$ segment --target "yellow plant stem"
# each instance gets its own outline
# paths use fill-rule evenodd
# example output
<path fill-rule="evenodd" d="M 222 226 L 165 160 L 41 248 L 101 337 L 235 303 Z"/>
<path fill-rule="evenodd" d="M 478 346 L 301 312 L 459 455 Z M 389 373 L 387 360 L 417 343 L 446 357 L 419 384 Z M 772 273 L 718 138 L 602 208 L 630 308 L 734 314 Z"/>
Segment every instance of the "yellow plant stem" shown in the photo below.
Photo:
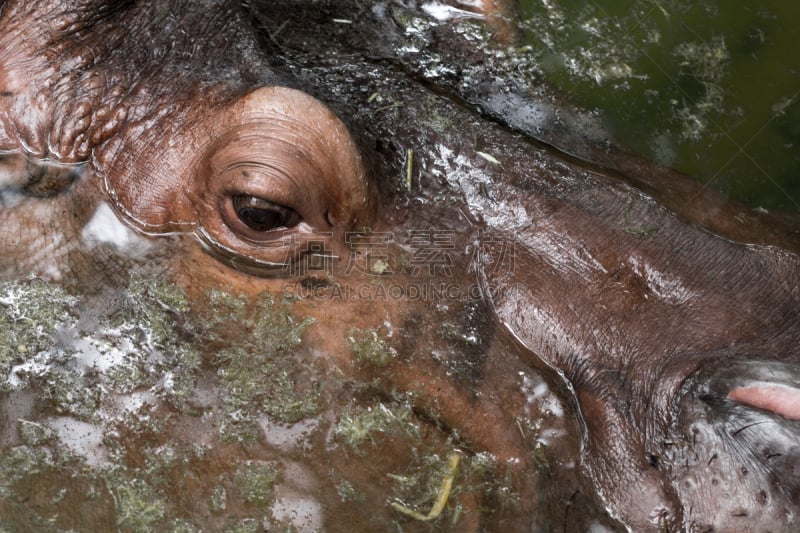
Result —
<path fill-rule="evenodd" d="M 449 456 L 447 469 L 438 492 L 436 501 L 429 513 L 425 515 L 413 510 L 402 504 L 397 502 L 392 502 L 392 508 L 417 520 L 424 521 L 430 521 L 438 517 L 442 512 L 448 500 L 452 487 L 453 482 L 460 459 L 460 454 L 457 452 L 452 452 Z"/>

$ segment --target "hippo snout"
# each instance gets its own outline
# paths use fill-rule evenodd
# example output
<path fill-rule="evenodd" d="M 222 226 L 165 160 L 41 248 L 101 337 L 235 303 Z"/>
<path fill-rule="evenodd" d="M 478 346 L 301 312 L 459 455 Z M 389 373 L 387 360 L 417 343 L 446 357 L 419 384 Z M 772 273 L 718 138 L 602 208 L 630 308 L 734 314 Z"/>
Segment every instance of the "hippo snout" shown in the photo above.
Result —
<path fill-rule="evenodd" d="M 749 525 L 757 523 L 765 530 L 782 530 L 794 520 L 792 511 L 800 502 L 800 423 L 795 416 L 800 405 L 800 369 L 794 364 L 772 360 L 747 359 L 724 365 L 710 365 L 687 380 L 676 421 L 676 437 L 668 443 L 665 468 L 671 473 L 675 490 L 685 504 L 686 522 L 694 524 L 702 530 L 748 530 Z"/>

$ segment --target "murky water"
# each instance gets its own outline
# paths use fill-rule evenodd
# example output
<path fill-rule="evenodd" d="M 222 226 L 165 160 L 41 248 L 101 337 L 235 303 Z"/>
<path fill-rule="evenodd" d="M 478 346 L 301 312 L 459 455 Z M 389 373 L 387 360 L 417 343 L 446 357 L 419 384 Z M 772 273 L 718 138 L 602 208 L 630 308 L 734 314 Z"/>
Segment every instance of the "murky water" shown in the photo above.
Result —
<path fill-rule="evenodd" d="M 800 16 L 800 4 L 778 0 L 729 2 L 718 0 L 600 0 L 588 3 L 565 0 L 521 0 L 520 24 L 530 53 L 546 75 L 546 79 L 579 105 L 599 109 L 603 119 L 617 139 L 643 156 L 686 173 L 748 205 L 775 211 L 800 212 L 800 72 L 800 56 L 795 52 L 800 33 L 796 22 Z"/>
<path fill-rule="evenodd" d="M 102 296 L 71 296 L 57 285 L 35 280 L 0 283 L 0 526 L 3 530 L 186 531 L 395 531 L 490 530 L 503 527 L 548 529 L 561 521 L 612 526 L 591 495 L 581 493 L 576 484 L 578 448 L 572 410 L 535 369 L 514 363 L 512 340 L 490 342 L 479 302 L 439 301 L 427 316 L 406 317 L 407 323 L 383 322 L 364 329 L 351 320 L 341 324 L 315 324 L 306 304 L 265 293 L 250 299 L 212 290 L 190 301 L 184 291 L 160 278 L 134 275 L 126 285 L 106 288 Z M 476 438 L 500 443 L 503 455 L 472 447 L 473 427 L 450 428 L 446 412 L 453 400 L 457 411 L 488 408 L 497 401 L 509 415 L 509 431 Z M 480 390 L 475 374 L 494 374 L 512 386 L 505 390 Z M 452 391 L 435 369 L 441 367 L 461 385 Z M 433 318 L 441 327 L 427 328 L 415 322 Z M 345 345 L 344 360 L 331 347 Z M 420 407 L 426 397 L 434 399 L 430 409 Z M 477 419 L 478 432 L 493 430 Z M 335 311 L 336 303 L 313 303 Z M 532 507 L 557 511 L 531 513 Z"/>

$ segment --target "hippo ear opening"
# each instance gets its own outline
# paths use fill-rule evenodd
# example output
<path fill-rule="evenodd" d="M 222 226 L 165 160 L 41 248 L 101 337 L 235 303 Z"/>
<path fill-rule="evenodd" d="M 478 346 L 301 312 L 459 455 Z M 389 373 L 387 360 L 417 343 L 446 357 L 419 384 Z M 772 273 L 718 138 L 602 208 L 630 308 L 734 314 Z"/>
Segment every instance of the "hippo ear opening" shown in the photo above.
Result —
<path fill-rule="evenodd" d="M 752 407 L 765 410 L 792 420 L 800 420 L 800 389 L 782 384 L 758 383 L 735 388 L 728 393 L 727 398 Z"/>

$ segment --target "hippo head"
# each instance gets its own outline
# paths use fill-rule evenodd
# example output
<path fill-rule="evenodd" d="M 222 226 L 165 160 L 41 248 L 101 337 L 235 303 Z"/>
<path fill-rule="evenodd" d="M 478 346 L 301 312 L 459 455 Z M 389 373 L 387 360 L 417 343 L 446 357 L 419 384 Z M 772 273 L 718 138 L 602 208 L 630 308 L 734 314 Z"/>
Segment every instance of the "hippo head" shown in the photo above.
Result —
<path fill-rule="evenodd" d="M 238 373 L 283 375 L 297 359 L 323 361 L 319 368 L 297 370 L 304 384 L 325 383 L 333 392 L 315 437 L 319 456 L 295 455 L 293 467 L 314 460 L 334 504 L 345 502 L 348 486 L 331 477 L 330 419 L 346 419 L 353 402 L 377 399 L 364 412 L 393 415 L 383 402 L 400 400 L 430 433 L 410 432 L 408 455 L 418 457 L 418 441 L 433 440 L 442 448 L 496 463 L 518 477 L 479 498 L 462 491 L 475 530 L 571 530 L 567 515 L 578 492 L 587 495 L 585 524 L 609 524 L 638 531 L 785 529 L 796 524 L 800 500 L 800 404 L 799 353 L 800 261 L 792 252 L 728 240 L 696 227 L 603 170 L 539 145 L 422 84 L 409 82 L 406 70 L 378 67 L 372 58 L 338 70 L 340 92 L 327 87 L 334 75 L 329 64 L 313 78 L 316 92 L 342 96 L 338 105 L 375 149 L 362 157 L 346 126 L 323 103 L 303 92 L 282 86 L 235 2 L 174 2 L 160 10 L 147 3 L 75 0 L 55 8 L 36 1 L 37 18 L 20 1 L 0 0 L 0 267 L 0 275 L 79 275 L 89 260 L 110 271 L 115 265 L 96 243 L 98 214 L 106 204 L 129 227 L 157 239 L 140 239 L 184 270 L 175 277 L 205 294 L 220 286 L 253 296 L 270 291 L 269 306 L 253 307 L 269 319 L 276 287 L 271 278 L 298 274 L 309 286 L 326 285 L 330 302 L 292 296 L 293 310 L 317 320 L 297 358 L 286 353 L 262 368 L 244 366 Z M 302 276 L 305 258 L 353 258 L 348 233 L 381 228 L 375 218 L 374 167 L 386 178 L 407 176 L 401 195 L 408 240 L 392 250 L 378 242 L 384 265 L 332 283 Z M 196 366 L 199 417 L 191 414 L 192 438 L 215 434 L 202 425 L 216 413 L 207 389 L 219 385 L 228 361 L 212 353 Z M 384 487 L 393 458 L 392 435 L 365 456 L 338 454 L 347 474 L 374 476 L 365 487 Z M 399 298 L 335 298 L 331 288 L 348 284 L 379 288 L 395 264 L 394 287 L 434 287 L 430 297 L 401 291 Z M 270 457 L 273 450 L 228 446 L 210 462 Z M 361 512 L 369 519 L 381 505 L 390 518 L 370 530 L 387 529 L 394 519 L 383 492 L 373 490 Z M 484 497 L 500 511 L 509 485 L 517 492 L 507 509 L 519 528 L 485 514 Z M 245 319 L 242 331 L 219 334 L 211 352 L 260 333 Z M 359 114 L 373 102 L 366 95 L 394 94 L 403 104 Z M 360 353 L 358 332 L 371 341 L 369 354 Z M 259 435 L 268 439 L 279 429 L 270 421 Z M 77 265 L 69 259 L 81 244 L 87 249 Z M 258 404 L 250 397 L 231 416 Z M 156 305 L 180 316 L 181 305 Z M 399 142 L 418 151 L 383 148 Z M 190 471 L 206 477 L 215 465 Z M 491 477 L 486 468 L 474 468 L 473 475 Z M 439 289 L 444 278 L 457 296 Z M 547 399 L 549 386 L 564 402 Z M 120 239 L 107 239 L 108 249 L 120 246 Z M 348 526 L 356 506 L 343 513 Z"/>

